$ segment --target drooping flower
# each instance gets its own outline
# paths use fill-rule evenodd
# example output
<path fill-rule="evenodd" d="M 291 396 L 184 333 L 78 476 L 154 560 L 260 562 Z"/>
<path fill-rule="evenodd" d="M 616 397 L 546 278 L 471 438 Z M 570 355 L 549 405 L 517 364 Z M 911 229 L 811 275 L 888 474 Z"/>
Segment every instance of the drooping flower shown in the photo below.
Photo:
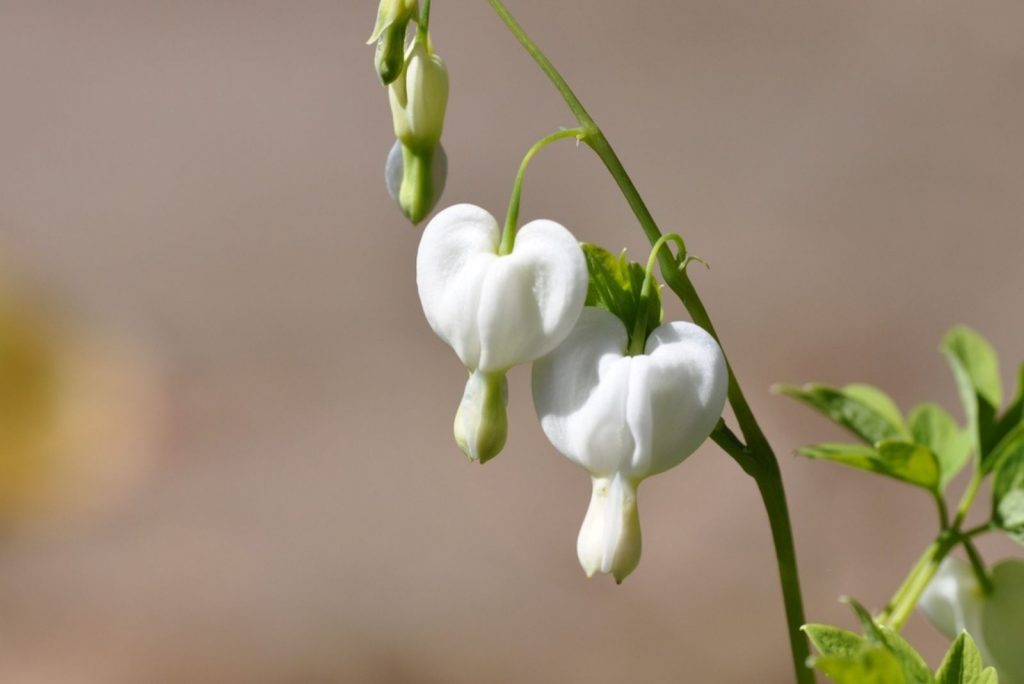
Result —
<path fill-rule="evenodd" d="M 587 307 L 563 344 L 533 365 L 533 394 L 536 411 L 545 434 L 558 451 L 588 471 L 593 479 L 592 499 L 577 540 L 578 558 L 588 577 L 598 572 L 611 574 L 620 583 L 639 563 L 641 539 L 636 503 L 636 488 L 642 480 L 679 464 L 705 440 L 718 421 L 726 399 L 728 377 L 725 359 L 717 342 L 700 327 L 688 322 L 669 322 L 658 327 L 648 336 L 643 354 L 627 356 L 629 335 L 619 318 L 605 310 Z"/>
<path fill-rule="evenodd" d="M 947 637 L 954 638 L 962 631 L 967 631 L 975 641 L 986 664 L 996 667 L 1000 684 L 1024 684 L 1024 560 L 1014 559 L 1003 560 L 991 568 L 992 593 L 985 595 L 970 564 L 959 557 L 947 557 L 942 563 L 936 575 L 921 596 L 918 605 L 934 626 Z"/>
<path fill-rule="evenodd" d="M 515 365 L 530 362 L 550 352 L 570 333 L 582 309 L 587 289 L 587 272 L 582 250 L 574 237 L 560 224 L 547 220 L 534 220 L 517 231 L 512 251 L 505 255 L 498 254 L 502 235 L 497 221 L 486 210 L 467 203 L 447 208 L 435 216 L 424 230 L 417 256 L 417 285 L 424 313 L 433 330 L 452 348 L 470 374 L 454 427 L 457 442 L 469 458 L 483 462 L 495 456 L 504 444 L 506 432 L 505 408 L 507 401 L 506 371 Z"/>

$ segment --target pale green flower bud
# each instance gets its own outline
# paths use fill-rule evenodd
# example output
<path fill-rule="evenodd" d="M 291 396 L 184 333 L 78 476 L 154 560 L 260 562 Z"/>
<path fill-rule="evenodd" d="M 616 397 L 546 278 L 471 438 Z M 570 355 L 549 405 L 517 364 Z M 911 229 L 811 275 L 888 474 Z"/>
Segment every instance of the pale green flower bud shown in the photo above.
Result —
<path fill-rule="evenodd" d="M 407 26 L 417 13 L 417 0 L 381 0 L 374 30 L 367 43 L 377 42 L 375 57 L 375 66 L 379 77 L 384 85 L 392 83 L 401 73 L 403 67 Z"/>
<path fill-rule="evenodd" d="M 505 444 L 507 436 L 507 381 L 504 373 L 486 373 L 478 370 L 472 372 L 465 388 L 464 394 L 454 421 L 454 436 L 460 448 L 470 459 L 484 463 L 500 453 Z"/>
<path fill-rule="evenodd" d="M 1000 684 L 1024 684 L 1024 560 L 1014 559 L 1003 560 L 991 568 L 992 592 L 987 595 L 983 592 L 969 562 L 957 557 L 949 557 L 944 560 L 935 576 L 919 600 L 919 607 L 937 629 L 951 639 L 966 630 L 976 643 L 985 663 L 996 668 Z"/>
<path fill-rule="evenodd" d="M 431 51 L 426 40 L 415 39 L 405 54 L 405 65 L 400 75 L 389 87 L 389 96 L 396 138 L 406 146 L 417 152 L 432 150 L 439 142 L 442 134 L 449 90 L 448 73 L 442 59 Z"/>
<path fill-rule="evenodd" d="M 385 167 L 385 180 L 389 194 L 410 221 L 415 224 L 424 219 L 438 202 L 445 187 L 447 172 L 447 157 L 442 145 L 438 144 L 432 151 L 416 153 L 396 141 L 388 155 Z"/>

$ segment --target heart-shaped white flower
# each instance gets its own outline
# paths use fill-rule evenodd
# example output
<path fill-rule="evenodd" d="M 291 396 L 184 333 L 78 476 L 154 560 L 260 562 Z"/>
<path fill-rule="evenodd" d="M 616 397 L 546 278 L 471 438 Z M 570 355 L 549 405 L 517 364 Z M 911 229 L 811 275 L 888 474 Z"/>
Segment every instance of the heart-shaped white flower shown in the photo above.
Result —
<path fill-rule="evenodd" d="M 918 605 L 936 628 L 951 639 L 966 630 L 975 641 L 986 664 L 996 668 L 1000 684 L 1024 684 L 1024 560 L 1014 559 L 1003 560 L 991 568 L 992 594 L 984 595 L 969 562 L 957 557 L 946 557 L 936 575 L 921 596 Z"/>
<path fill-rule="evenodd" d="M 501 233 L 498 223 L 484 208 L 462 203 L 448 208 L 434 216 L 424 231 L 417 256 L 417 287 L 426 319 L 439 337 L 451 346 L 470 373 L 480 375 L 469 380 L 456 422 L 456 438 L 469 457 L 483 461 L 495 455 L 505 440 L 487 433 L 498 406 L 504 419 L 504 373 L 513 366 L 535 360 L 551 351 L 570 333 L 583 307 L 588 283 L 586 263 L 578 242 L 562 225 L 548 220 L 531 221 L 517 231 L 512 252 L 499 256 Z"/>
<path fill-rule="evenodd" d="M 671 322 L 658 327 L 648 337 L 643 355 L 627 356 L 628 334 L 620 319 L 607 311 L 589 307 L 584 310 L 572 332 L 561 346 L 533 365 L 533 391 L 535 407 L 544 432 L 558 451 L 587 470 L 593 478 L 592 500 L 577 542 L 580 562 L 589 577 L 596 572 L 612 573 L 619 582 L 635 568 L 640 552 L 640 533 L 636 510 L 636 487 L 643 479 L 677 465 L 698 448 L 717 423 L 726 401 L 728 375 L 725 359 L 717 342 L 700 327 L 688 322 Z"/>

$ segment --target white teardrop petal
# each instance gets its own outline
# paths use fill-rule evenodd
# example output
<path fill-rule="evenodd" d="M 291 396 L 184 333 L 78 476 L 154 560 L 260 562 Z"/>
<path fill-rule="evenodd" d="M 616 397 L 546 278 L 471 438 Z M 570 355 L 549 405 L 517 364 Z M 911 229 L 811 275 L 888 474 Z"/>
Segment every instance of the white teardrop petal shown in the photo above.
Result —
<path fill-rule="evenodd" d="M 424 229 L 417 256 L 417 285 L 422 306 L 428 322 L 437 335 L 451 346 L 467 369 L 475 369 L 479 366 L 480 348 L 478 317 L 481 290 L 488 270 L 497 259 L 500 231 L 497 221 L 484 209 L 468 204 L 458 204 L 439 212 Z"/>
<path fill-rule="evenodd" d="M 948 638 L 953 639 L 966 628 L 976 640 L 980 636 L 976 630 L 975 617 L 981 611 L 975 610 L 976 596 L 980 590 L 969 563 L 961 558 L 950 556 L 943 560 L 936 574 L 919 599 L 918 606 L 934 626 Z"/>
<path fill-rule="evenodd" d="M 641 553 L 641 533 L 636 502 L 635 486 L 620 474 L 610 478 L 594 478 L 591 501 L 577 539 L 577 554 L 584 572 L 590 577 L 597 573 L 612 574 L 619 583 L 637 567 Z"/>
<path fill-rule="evenodd" d="M 527 224 L 518 231 L 512 253 L 501 257 L 490 267 L 480 297 L 479 331 L 481 347 L 480 368 L 486 371 L 504 370 L 518 364 L 535 360 L 558 346 L 572 330 L 583 307 L 588 281 L 585 259 L 576 239 L 560 224 L 546 220 L 537 220 Z"/>

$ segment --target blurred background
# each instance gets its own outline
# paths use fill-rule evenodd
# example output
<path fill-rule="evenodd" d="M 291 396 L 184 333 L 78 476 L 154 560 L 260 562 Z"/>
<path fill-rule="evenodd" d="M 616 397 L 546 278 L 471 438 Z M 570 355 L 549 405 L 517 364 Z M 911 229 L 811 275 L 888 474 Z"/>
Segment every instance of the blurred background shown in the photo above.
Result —
<path fill-rule="evenodd" d="M 753 482 L 711 445 L 642 489 L 644 561 L 623 585 L 582 576 L 574 543 L 591 492 L 586 474 L 552 451 L 535 422 L 525 370 L 511 373 L 510 438 L 505 454 L 484 468 L 466 463 L 450 434 L 465 375 L 456 358 L 430 331 L 418 307 L 413 268 L 418 235 L 385 194 L 382 163 L 393 140 L 386 94 L 376 80 L 368 45 L 376 3 L 350 0 L 4 0 L 0 6 L 0 330 L 6 355 L 0 528 L 0 681 L 37 684 L 365 682 L 371 684 L 792 681 L 769 530 Z M 882 606 L 936 530 L 928 496 L 876 477 L 790 456 L 797 446 L 843 436 L 807 409 L 768 391 L 773 382 L 871 382 L 889 389 L 903 409 L 932 398 L 960 415 L 952 380 L 936 348 L 944 330 L 960 321 L 980 329 L 1002 355 L 1008 392 L 1024 352 L 1024 131 L 1024 5 L 1018 2 L 644 0 L 620 2 L 509 0 L 510 8 L 559 66 L 618 150 L 664 230 L 678 230 L 712 269 L 692 271 L 753 405 L 780 456 L 790 498 L 809 620 L 855 627 L 839 595 Z M 453 83 L 444 142 L 451 164 L 444 204 L 470 200 L 502 216 L 517 164 L 534 140 L 572 121 L 557 95 L 482 1 L 435 0 L 432 31 Z M 563 142 L 537 157 L 526 180 L 522 217 L 558 219 L 582 239 L 645 256 L 648 248 L 614 186 L 590 151 Z M 936 665 L 947 644 L 916 615 L 905 633 Z M 990 561 L 1022 550 L 985 538 Z"/>

